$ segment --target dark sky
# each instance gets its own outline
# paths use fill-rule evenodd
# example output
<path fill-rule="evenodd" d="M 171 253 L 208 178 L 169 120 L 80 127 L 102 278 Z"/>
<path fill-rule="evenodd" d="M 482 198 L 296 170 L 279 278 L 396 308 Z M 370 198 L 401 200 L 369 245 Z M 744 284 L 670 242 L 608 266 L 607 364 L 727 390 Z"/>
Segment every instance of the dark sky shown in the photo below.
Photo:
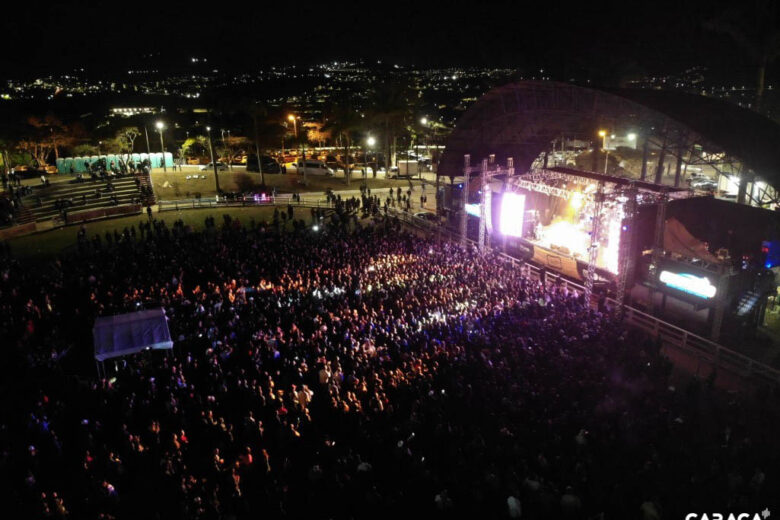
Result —
<path fill-rule="evenodd" d="M 583 1 L 568 3 L 543 0 L 494 2 L 387 2 L 364 0 L 360 2 L 320 1 L 313 5 L 305 2 L 257 1 L 249 5 L 235 2 L 209 2 L 210 7 L 199 7 L 199 3 L 89 2 L 64 0 L 50 7 L 30 1 L 29 7 L 0 21 L 4 42 L 0 56 L 4 72 L 10 77 L 80 66 L 122 69 L 140 64 L 149 53 L 159 53 L 161 63 L 182 63 L 190 55 L 207 56 L 222 67 L 247 68 L 257 64 L 277 64 L 366 57 L 430 66 L 453 64 L 501 65 L 531 71 L 543 66 L 561 79 L 595 69 L 604 74 L 619 69 L 674 72 L 698 63 L 721 70 L 723 74 L 743 75 L 747 65 L 728 37 L 704 31 L 701 21 L 718 13 L 717 3 L 703 0 L 654 1 Z"/>

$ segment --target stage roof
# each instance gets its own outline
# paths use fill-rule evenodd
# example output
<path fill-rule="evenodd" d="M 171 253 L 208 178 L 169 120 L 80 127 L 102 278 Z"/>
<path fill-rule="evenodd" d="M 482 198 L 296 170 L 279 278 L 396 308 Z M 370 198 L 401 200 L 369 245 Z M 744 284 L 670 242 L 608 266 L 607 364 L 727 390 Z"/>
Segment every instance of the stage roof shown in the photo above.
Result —
<path fill-rule="evenodd" d="M 542 152 L 550 147 L 551 142 L 562 137 L 595 141 L 600 128 L 623 128 L 666 144 L 671 148 L 704 150 L 709 156 L 726 155 L 739 162 L 743 169 L 753 173 L 780 191 L 780 125 L 760 115 L 721 100 L 677 92 L 633 89 L 601 89 L 554 82 L 523 81 L 495 88 L 483 96 L 463 114 L 449 138 L 439 166 L 440 176 L 462 176 L 463 154 L 471 154 L 471 165 L 476 165 L 483 158 L 495 153 L 497 162 L 503 164 L 508 156 L 514 158 L 516 172 L 525 172 Z"/>

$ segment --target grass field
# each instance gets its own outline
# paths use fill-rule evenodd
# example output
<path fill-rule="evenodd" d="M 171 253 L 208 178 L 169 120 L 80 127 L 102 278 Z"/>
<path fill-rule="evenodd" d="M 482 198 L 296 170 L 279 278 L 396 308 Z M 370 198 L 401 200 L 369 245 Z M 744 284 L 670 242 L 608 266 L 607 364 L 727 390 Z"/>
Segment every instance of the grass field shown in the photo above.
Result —
<path fill-rule="evenodd" d="M 212 197 L 216 194 L 213 172 L 201 172 L 195 167 L 185 167 L 184 171 L 168 171 L 156 170 L 151 173 L 157 200 L 172 200 L 194 198 L 197 192 L 203 197 Z M 75 225 L 11 239 L 9 243 L 15 256 L 35 262 L 48 260 L 67 247 L 75 245 L 79 225 Z M 308 186 L 302 185 L 302 177 L 294 173 L 282 174 L 269 174 L 265 176 L 267 186 L 276 188 L 278 193 L 313 193 L 322 194 L 329 188 L 335 191 L 358 190 L 364 181 L 359 174 L 354 174 L 350 186 L 346 185 L 343 174 L 335 177 L 309 176 Z M 169 225 L 179 218 L 196 229 L 202 228 L 204 219 L 211 215 L 220 221 L 225 213 L 244 222 L 252 218 L 259 221 L 272 219 L 273 207 L 249 207 L 247 208 L 203 209 L 192 209 L 155 213 L 155 218 L 162 219 Z M 247 173 L 243 167 L 234 167 L 234 171 L 220 172 L 219 178 L 222 191 L 247 191 L 260 186 L 260 175 L 256 173 Z M 96 234 L 104 235 L 107 231 L 120 230 L 146 219 L 146 214 L 87 223 L 87 234 L 90 238 Z M 370 176 L 364 183 L 370 188 L 409 187 L 410 180 L 386 179 L 380 175 L 377 179 Z M 72 178 L 68 175 L 51 175 L 51 182 L 64 182 Z M 301 209 L 303 218 L 307 219 L 310 215 L 308 209 Z M 189 176 L 204 175 L 205 179 L 185 179 Z M 37 179 L 27 179 L 24 184 L 35 185 Z M 420 180 L 413 180 L 412 184 L 419 185 Z M 429 203 L 428 210 L 435 205 Z"/>
<path fill-rule="evenodd" d="M 50 259 L 66 248 L 76 244 L 76 237 L 80 226 L 74 225 L 58 229 L 11 239 L 9 243 L 13 253 L 18 258 L 22 258 L 32 261 L 41 261 Z M 183 211 L 169 211 L 153 214 L 156 219 L 165 220 L 169 227 L 176 220 L 180 219 L 197 230 L 203 229 L 205 217 L 213 216 L 219 225 L 222 220 L 222 215 L 228 214 L 234 219 L 238 219 L 242 222 L 248 222 L 253 218 L 258 222 L 271 220 L 273 215 L 274 207 L 260 207 L 212 209 L 190 209 Z M 91 237 L 97 234 L 103 235 L 116 229 L 121 232 L 124 228 L 133 225 L 138 229 L 139 222 L 147 220 L 146 214 L 128 217 L 98 221 L 86 224 L 87 236 Z M 302 218 L 308 222 L 310 215 L 308 208 L 299 208 L 295 218 Z"/>
<path fill-rule="evenodd" d="M 198 193 L 203 197 L 214 197 L 216 189 L 213 171 L 199 171 L 195 169 L 187 169 L 177 172 L 157 170 L 152 172 L 152 180 L 157 200 L 170 200 L 194 198 Z M 357 190 L 363 183 L 363 178 L 353 173 L 351 185 L 347 187 L 343 174 L 332 177 L 316 176 L 312 175 L 308 176 L 308 186 L 303 185 L 303 177 L 293 173 L 285 174 L 265 174 L 265 181 L 268 188 L 276 188 L 277 193 L 300 193 L 311 192 L 322 193 L 328 188 L 337 191 L 350 189 Z M 245 192 L 260 188 L 260 175 L 256 173 L 247 173 L 243 167 L 234 167 L 234 171 L 219 172 L 219 186 L 223 191 L 234 192 Z M 401 186 L 405 187 L 409 185 L 409 180 L 395 180 L 382 177 L 374 178 L 369 176 L 365 183 L 371 189 Z M 195 175 L 207 178 L 188 179 L 185 177 Z M 414 184 L 420 184 L 415 179 Z"/>

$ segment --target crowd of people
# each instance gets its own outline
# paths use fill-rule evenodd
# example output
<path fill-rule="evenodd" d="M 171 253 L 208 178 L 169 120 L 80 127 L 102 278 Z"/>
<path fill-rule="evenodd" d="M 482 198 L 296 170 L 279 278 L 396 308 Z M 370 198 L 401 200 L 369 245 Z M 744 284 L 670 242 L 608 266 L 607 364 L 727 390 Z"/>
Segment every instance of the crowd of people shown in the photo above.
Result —
<path fill-rule="evenodd" d="M 0 492 L 5 510 L 23 511 L 24 518 L 408 518 L 677 519 L 689 512 L 759 511 L 776 503 L 778 486 L 777 395 L 769 388 L 760 397 L 727 395 L 696 379 L 677 388 L 656 340 L 625 328 L 613 315 L 596 311 L 560 285 L 542 283 L 501 258 L 452 243 L 412 236 L 376 209 L 381 201 L 366 194 L 376 219 L 354 219 L 355 202 L 339 201 L 335 211 L 316 210 L 307 224 L 289 207 L 268 224 L 207 217 L 203 231 L 150 218 L 103 239 L 80 228 L 77 248 L 36 274 L 3 249 L 0 278 L 0 323 L 5 357 L 0 424 Z M 96 317 L 155 307 L 165 308 L 174 345 L 172 353 L 151 352 L 109 363 L 107 377 L 98 379 L 91 361 L 91 328 Z"/>

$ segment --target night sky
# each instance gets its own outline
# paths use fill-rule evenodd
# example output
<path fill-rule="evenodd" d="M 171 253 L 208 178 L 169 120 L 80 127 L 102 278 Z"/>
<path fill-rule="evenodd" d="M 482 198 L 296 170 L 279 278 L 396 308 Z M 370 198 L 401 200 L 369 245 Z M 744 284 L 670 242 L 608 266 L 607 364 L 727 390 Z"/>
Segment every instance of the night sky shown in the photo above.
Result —
<path fill-rule="evenodd" d="M 212 2 L 208 9 L 194 2 L 176 6 L 159 3 L 123 2 L 82 2 L 65 0 L 52 7 L 36 5 L 1 20 L 3 37 L 2 64 L 7 76 L 65 70 L 81 66 L 120 70 L 143 63 L 146 55 L 155 54 L 155 64 L 163 67 L 184 64 L 187 56 L 205 56 L 222 68 L 246 69 L 256 65 L 321 62 L 325 60 L 371 58 L 421 66 L 464 65 L 498 65 L 532 73 L 543 67 L 556 79 L 598 77 L 619 70 L 653 73 L 675 73 L 694 65 L 706 65 L 721 79 L 750 77 L 752 69 L 729 37 L 704 30 L 702 21 L 721 12 L 718 3 L 706 0 L 594 2 L 567 3 L 542 1 L 424 3 L 420 2 L 317 2 L 314 6 L 301 2 Z"/>

